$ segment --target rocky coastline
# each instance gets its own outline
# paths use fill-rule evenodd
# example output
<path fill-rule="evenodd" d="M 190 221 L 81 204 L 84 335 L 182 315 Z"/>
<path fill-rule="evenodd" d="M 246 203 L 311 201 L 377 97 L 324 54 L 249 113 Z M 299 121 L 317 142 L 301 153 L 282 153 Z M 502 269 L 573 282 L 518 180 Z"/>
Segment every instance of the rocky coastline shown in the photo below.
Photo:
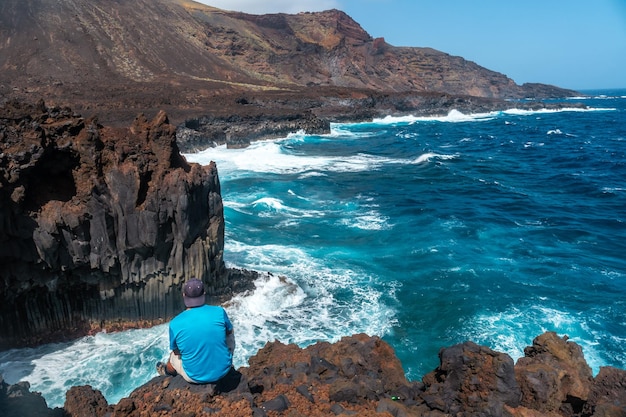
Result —
<path fill-rule="evenodd" d="M 361 334 L 345 337 L 334 343 L 320 342 L 305 348 L 276 341 L 267 343 L 249 362 L 249 366 L 234 370 L 217 384 L 197 385 L 189 384 L 180 377 L 157 376 L 115 404 L 109 404 L 100 392 L 87 385 L 70 388 L 63 408 L 49 409 L 40 394 L 30 392 L 27 382 L 9 386 L 0 379 L 0 412 L 5 417 L 24 416 L 79 417 L 202 416 L 337 416 L 436 417 L 452 416 L 563 417 L 620 417 L 626 415 L 626 370 L 603 366 L 595 377 L 586 362 L 580 346 L 552 332 L 539 335 L 524 351 L 525 355 L 515 363 L 509 355 L 467 341 L 439 351 L 440 365 L 418 381 L 408 381 L 392 348 L 380 338 Z"/>
<path fill-rule="evenodd" d="M 324 105 L 303 98 L 308 107 L 250 96 L 236 98 L 236 105 L 252 109 L 237 116 L 216 115 L 190 119 L 176 129 L 162 111 L 151 120 L 140 114 L 128 128 L 102 127 L 95 118 L 86 119 L 67 108 L 7 101 L 0 109 L 0 210 L 0 250 L 1 348 L 6 348 L 74 338 L 102 330 L 120 330 L 163 323 L 180 310 L 179 283 L 191 273 L 205 279 L 213 302 L 222 302 L 234 294 L 251 289 L 258 272 L 229 269 L 223 265 L 224 223 L 216 164 L 205 167 L 187 163 L 180 151 L 226 143 L 230 147 L 246 146 L 250 141 L 285 135 L 298 130 L 325 134 L 332 121 L 361 121 L 389 114 L 444 114 L 452 108 L 470 112 L 500 110 L 512 107 L 535 108 L 543 103 L 513 103 L 444 95 L 389 97 L 354 96 Z M 440 350 L 440 366 L 417 382 L 408 381 L 392 348 L 377 336 L 355 335 L 332 344 L 323 342 L 304 348 L 271 341 L 226 381 L 219 385 L 190 386 L 179 378 L 156 377 L 116 404 L 108 404 L 101 393 L 88 386 L 71 388 L 63 409 L 49 409 L 40 394 L 30 392 L 27 381 L 10 386 L 0 379 L 0 414 L 4 416 L 150 416 L 154 415 L 297 416 L 333 415 L 386 416 L 626 416 L 626 371 L 605 366 L 594 378 L 579 346 L 551 332 L 538 337 L 515 365 L 508 355 L 468 342 Z M 336 112 L 339 107 L 354 109 L 350 114 Z"/>
<path fill-rule="evenodd" d="M 452 109 L 466 114 L 483 113 L 513 109 L 537 110 L 542 109 L 560 109 L 566 107 L 585 107 L 580 103 L 574 102 L 531 100 L 506 100 L 494 98 L 419 92 L 386 93 L 363 90 L 332 88 L 310 88 L 305 91 L 291 92 L 240 93 L 221 97 L 218 106 L 212 106 L 211 111 L 201 116 L 189 117 L 177 125 L 177 145 L 182 152 L 189 153 L 224 144 L 230 148 L 242 148 L 257 140 L 280 138 L 301 131 L 307 134 L 329 134 L 331 123 L 348 123 L 369 122 L 376 118 L 410 116 L 446 116 Z"/>
<path fill-rule="evenodd" d="M 534 101 L 525 97 L 562 97 L 580 94 L 544 84 L 516 85 L 510 78 L 465 60 L 428 48 L 395 47 L 366 33 L 356 22 L 339 10 L 316 13 L 258 16 L 229 12 L 183 0 L 138 0 L 130 2 L 51 0 L 6 0 L 5 32 L 9 40 L 0 46 L 0 174 L 0 350 L 64 340 L 104 330 L 121 330 L 164 323 L 183 308 L 179 286 L 192 274 L 204 280 L 213 302 L 222 302 L 236 293 L 250 290 L 259 272 L 226 268 L 224 261 L 224 218 L 217 165 L 189 164 L 182 154 L 220 145 L 241 149 L 253 141 L 281 137 L 294 132 L 327 134 L 332 122 L 361 122 L 387 116 L 442 116 L 454 109 L 467 114 L 502 110 L 574 107 L 578 104 Z M 551 332 L 538 337 L 515 365 L 508 355 L 468 342 L 440 350 L 440 366 L 418 382 L 408 381 L 392 348 L 377 336 L 353 335 L 332 344 L 322 342 L 303 348 L 274 341 L 269 343 L 221 385 L 190 386 L 179 378 L 156 377 L 116 404 L 108 404 L 101 393 L 88 386 L 71 388 L 63 408 L 50 410 L 41 395 L 30 391 L 27 381 L 10 386 L 0 378 L 0 416 L 279 416 L 505 416 L 626 417 L 626 371 L 605 367 L 594 378 L 578 345 Z"/>
<path fill-rule="evenodd" d="M 512 108 L 564 107 L 562 103 L 524 102 L 440 94 L 388 94 L 352 91 L 339 94 L 312 90 L 308 95 L 242 94 L 224 100 L 221 110 L 202 117 L 190 118 L 176 128 L 161 110 L 150 120 L 143 114 L 138 115 L 129 127 L 109 127 L 99 124 L 97 117 L 85 118 L 66 107 L 47 107 L 43 100 L 33 104 L 12 100 L 0 106 L 0 265 L 0 349 L 64 340 L 100 331 L 143 327 L 166 322 L 182 308 L 179 292 L 184 277 L 195 276 L 205 280 L 210 296 L 218 300 L 253 287 L 257 272 L 226 269 L 223 261 L 224 221 L 218 170 L 214 162 L 205 167 L 187 163 L 181 151 L 190 152 L 221 144 L 236 148 L 248 146 L 251 141 L 279 137 L 298 131 L 319 134 L 329 133 L 331 122 L 358 122 L 388 115 L 444 115 L 453 109 L 468 113 L 494 111 Z"/>

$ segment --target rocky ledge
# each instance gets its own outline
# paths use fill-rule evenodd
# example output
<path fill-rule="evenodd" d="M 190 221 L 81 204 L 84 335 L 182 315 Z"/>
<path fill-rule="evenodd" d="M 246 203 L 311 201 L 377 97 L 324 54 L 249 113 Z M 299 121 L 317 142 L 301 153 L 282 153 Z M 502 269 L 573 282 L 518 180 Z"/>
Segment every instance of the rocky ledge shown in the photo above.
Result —
<path fill-rule="evenodd" d="M 442 416 L 579 417 L 626 417 L 626 371 L 604 366 L 595 378 L 585 360 L 580 346 L 550 331 L 536 338 L 516 364 L 510 356 L 471 342 L 467 342 L 443 349 L 439 353 L 440 365 L 418 382 L 409 382 L 392 348 L 380 338 L 362 334 L 346 337 L 335 343 L 320 342 L 304 349 L 276 341 L 269 343 L 249 360 L 249 366 L 230 373 L 220 384 L 194 385 L 186 383 L 181 377 L 157 376 L 114 405 L 109 405 L 100 392 L 88 386 L 73 387 L 67 393 L 63 409 L 49 409 L 39 394 L 29 392 L 27 382 L 10 386 L 0 381 L 0 413 L 6 417 L 36 415 L 40 416 L 103 417 L 178 416 L 288 416 L 292 417 L 341 415 L 395 417 Z"/>

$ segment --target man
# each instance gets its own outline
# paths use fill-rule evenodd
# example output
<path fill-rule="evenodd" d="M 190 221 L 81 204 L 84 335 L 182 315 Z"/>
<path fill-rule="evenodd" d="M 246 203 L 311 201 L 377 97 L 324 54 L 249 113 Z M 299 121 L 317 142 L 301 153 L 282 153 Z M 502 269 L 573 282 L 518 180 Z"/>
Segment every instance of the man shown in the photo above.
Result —
<path fill-rule="evenodd" d="M 209 383 L 215 383 L 228 374 L 232 367 L 232 356 L 235 345 L 233 327 L 225 311 L 222 307 L 205 304 L 205 291 L 203 282 L 193 277 L 183 285 L 183 298 L 186 309 L 170 321 L 169 336 L 171 353 L 167 364 L 157 363 L 157 370 L 160 375 L 175 375 L 180 374 L 187 382 L 200 384 Z"/>

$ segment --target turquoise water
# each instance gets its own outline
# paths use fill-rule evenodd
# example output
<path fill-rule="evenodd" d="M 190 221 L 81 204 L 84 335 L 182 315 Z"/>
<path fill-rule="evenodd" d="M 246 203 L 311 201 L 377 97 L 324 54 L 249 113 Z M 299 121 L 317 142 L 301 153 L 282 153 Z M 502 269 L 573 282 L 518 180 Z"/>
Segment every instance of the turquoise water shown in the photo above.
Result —
<path fill-rule="evenodd" d="M 226 229 L 225 259 L 230 266 L 273 272 L 273 277 L 259 281 L 257 292 L 236 298 L 227 307 L 237 333 L 236 366 L 240 366 L 269 340 L 307 344 L 361 332 L 383 336 L 395 349 L 410 379 L 419 379 L 438 365 L 438 350 L 468 339 L 519 358 L 533 338 L 550 329 L 579 343 L 595 373 L 604 364 L 624 368 L 626 347 L 626 91 L 607 91 L 569 101 L 589 104 L 590 110 L 513 111 L 466 115 L 454 111 L 442 118 L 386 118 L 369 123 L 333 125 L 330 136 L 295 134 L 281 140 L 258 142 L 243 150 L 212 149 L 186 157 L 198 163 L 217 162 L 225 207 Z M 114 403 L 154 375 L 154 362 L 167 356 L 166 326 L 150 329 L 84 338 L 74 343 L 0 353 L 0 370 L 10 382 L 25 378 L 53 405 L 62 405 L 67 387 L 90 383 Z"/>

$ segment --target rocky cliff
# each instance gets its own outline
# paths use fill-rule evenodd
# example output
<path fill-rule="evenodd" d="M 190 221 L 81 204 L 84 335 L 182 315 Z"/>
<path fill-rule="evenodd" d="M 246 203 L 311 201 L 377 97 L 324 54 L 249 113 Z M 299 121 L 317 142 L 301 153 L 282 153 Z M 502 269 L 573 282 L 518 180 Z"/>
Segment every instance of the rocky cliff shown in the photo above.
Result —
<path fill-rule="evenodd" d="M 211 296 L 230 292 L 232 275 L 223 263 L 224 222 L 219 180 L 215 164 L 204 166 L 187 163 L 178 151 L 174 128 L 162 111 L 151 121 L 140 115 L 129 128 L 107 128 L 94 119 L 85 119 L 66 108 L 49 108 L 42 102 L 35 106 L 10 102 L 0 109 L 0 348 L 28 343 L 36 343 L 109 327 L 154 323 L 166 320 L 182 309 L 180 283 L 191 276 L 203 279 Z"/>
<path fill-rule="evenodd" d="M 219 112 L 225 103 L 232 103 L 240 92 L 253 93 L 259 98 L 279 91 L 286 100 L 296 99 L 314 88 L 337 100 L 350 91 L 383 92 L 390 95 L 409 93 L 417 94 L 436 92 L 441 94 L 490 98 L 509 98 L 570 95 L 575 93 L 551 86 L 519 85 L 505 75 L 487 69 L 473 62 L 428 48 L 392 46 L 380 38 L 374 39 L 356 22 L 343 12 L 334 10 L 317 13 L 254 15 L 224 11 L 187 0 L 136 0 L 132 2 L 113 0 L 3 0 L 0 4 L 0 97 L 34 101 L 42 97 L 50 104 L 70 107 L 87 116 L 98 113 L 102 122 L 126 125 L 140 112 L 151 114 L 163 108 L 177 125 L 186 119 Z M 229 107 L 229 111 L 244 112 L 250 107 Z"/>
<path fill-rule="evenodd" d="M 193 416 L 323 416 L 342 415 L 392 417 L 496 416 L 517 417 L 626 417 L 626 371 L 604 366 L 595 378 L 585 360 L 580 346 L 554 333 L 545 333 L 535 339 L 515 365 L 511 356 L 468 342 L 442 349 L 439 354 L 441 364 L 419 382 L 408 381 L 391 347 L 379 338 L 361 334 L 344 338 L 333 344 L 322 342 L 303 349 L 293 345 L 285 345 L 277 341 L 268 344 L 249 360 L 249 366 L 232 372 L 218 384 L 190 385 L 180 377 L 156 377 L 114 405 L 109 405 L 100 392 L 88 386 L 73 387 L 67 393 L 63 409 L 49 410 L 39 394 L 30 393 L 26 383 L 10 386 L 0 381 L 0 409 L 6 417 L 34 415 L 86 417 Z"/>

